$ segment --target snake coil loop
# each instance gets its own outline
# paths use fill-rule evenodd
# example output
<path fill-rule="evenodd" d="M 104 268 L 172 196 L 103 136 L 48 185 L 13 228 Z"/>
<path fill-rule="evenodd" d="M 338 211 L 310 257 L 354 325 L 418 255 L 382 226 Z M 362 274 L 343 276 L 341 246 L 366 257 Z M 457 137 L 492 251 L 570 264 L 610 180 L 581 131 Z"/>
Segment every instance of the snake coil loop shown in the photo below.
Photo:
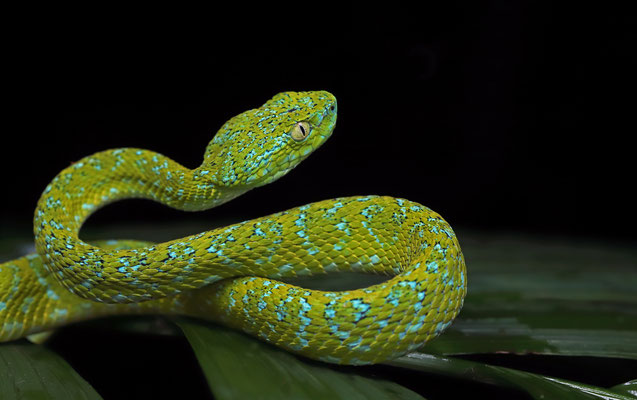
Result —
<path fill-rule="evenodd" d="M 124 198 L 143 197 L 183 210 L 208 209 L 282 177 L 327 140 L 336 124 L 336 99 L 329 92 L 281 92 L 260 107 L 235 116 L 222 126 L 206 149 L 202 165 L 192 171 L 162 155 L 148 150 L 128 148 L 103 151 L 84 158 L 59 173 L 43 192 L 35 211 L 34 228 L 37 254 L 0 264 L 0 341 L 9 341 L 77 321 L 109 315 L 153 313 L 186 315 L 218 321 L 294 352 L 323 361 L 346 364 L 366 364 L 387 360 L 413 350 L 442 332 L 460 312 L 467 287 L 464 260 L 454 231 L 438 214 L 419 204 L 400 198 L 369 196 L 328 199 L 256 219 L 159 244 L 131 241 L 112 241 L 90 245 L 77 236 L 84 221 L 101 206 Z M 393 275 L 392 279 L 366 288 L 331 292 L 303 288 L 279 281 L 286 278 L 337 272 L 348 271 Z"/>

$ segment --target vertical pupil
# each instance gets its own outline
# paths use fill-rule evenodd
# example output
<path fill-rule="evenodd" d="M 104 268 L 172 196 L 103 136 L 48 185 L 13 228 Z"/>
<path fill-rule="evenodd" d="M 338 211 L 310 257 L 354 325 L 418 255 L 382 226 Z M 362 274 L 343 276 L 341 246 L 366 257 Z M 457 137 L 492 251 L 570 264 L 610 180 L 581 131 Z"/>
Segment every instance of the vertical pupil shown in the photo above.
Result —
<path fill-rule="evenodd" d="M 304 127 L 302 126 L 304 125 L 299 124 L 299 127 L 304 137 L 306 134 L 306 132 Z"/>

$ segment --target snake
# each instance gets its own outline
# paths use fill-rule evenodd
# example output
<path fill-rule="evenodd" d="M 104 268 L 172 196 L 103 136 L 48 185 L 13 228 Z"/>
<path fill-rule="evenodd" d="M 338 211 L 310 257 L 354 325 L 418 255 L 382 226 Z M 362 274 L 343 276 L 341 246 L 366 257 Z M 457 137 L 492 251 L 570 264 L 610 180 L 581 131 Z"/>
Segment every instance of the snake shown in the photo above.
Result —
<path fill-rule="evenodd" d="M 109 316 L 150 314 L 203 319 L 242 331 L 287 351 L 329 363 L 357 365 L 384 362 L 415 350 L 442 333 L 450 325 L 462 307 L 467 288 L 465 261 L 455 232 L 439 214 L 422 205 L 402 198 L 372 195 L 332 198 L 162 243 L 112 239 L 88 244 L 79 237 L 80 228 L 90 215 L 111 202 L 133 198 L 149 199 L 186 212 L 210 209 L 284 176 L 330 138 L 337 120 L 337 99 L 327 91 L 281 92 L 257 108 L 243 112 L 227 121 L 207 145 L 202 164 L 192 170 L 157 152 L 136 148 L 120 148 L 102 151 L 83 158 L 59 172 L 43 191 L 34 213 L 35 253 L 0 264 L 0 342 L 6 342 L 50 331 L 72 323 Z M 305 288 L 286 281 L 296 278 L 347 272 L 384 275 L 386 280 L 367 287 L 336 291 Z"/>

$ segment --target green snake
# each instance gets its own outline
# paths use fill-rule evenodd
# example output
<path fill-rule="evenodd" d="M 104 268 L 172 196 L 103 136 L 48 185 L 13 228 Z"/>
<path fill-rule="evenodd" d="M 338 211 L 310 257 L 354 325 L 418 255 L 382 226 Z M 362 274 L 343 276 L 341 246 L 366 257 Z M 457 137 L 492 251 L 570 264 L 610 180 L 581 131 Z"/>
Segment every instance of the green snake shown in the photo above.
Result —
<path fill-rule="evenodd" d="M 146 198 L 186 211 L 209 209 L 283 176 L 329 139 L 336 123 L 337 105 L 335 97 L 326 91 L 280 93 L 258 108 L 241 113 L 225 123 L 207 146 L 202 165 L 191 170 L 160 154 L 132 147 L 103 151 L 81 159 L 59 173 L 45 189 L 38 202 L 34 218 L 34 233 L 37 253 L 0 264 L 0 341 L 9 341 L 57 328 L 70 323 L 109 315 L 144 314 L 183 315 L 219 322 L 306 357 L 344 365 L 377 363 L 411 352 L 442 332 L 457 315 L 463 303 L 467 285 L 464 260 L 454 231 L 438 214 L 417 203 L 394 197 L 364 196 L 329 199 L 164 243 L 115 241 L 89 245 L 77 236 L 84 221 L 100 207 L 123 198 Z M 370 287 L 343 291 L 319 291 L 282 282 L 288 278 L 337 272 L 346 271 L 391 275 L 390 279 Z"/>

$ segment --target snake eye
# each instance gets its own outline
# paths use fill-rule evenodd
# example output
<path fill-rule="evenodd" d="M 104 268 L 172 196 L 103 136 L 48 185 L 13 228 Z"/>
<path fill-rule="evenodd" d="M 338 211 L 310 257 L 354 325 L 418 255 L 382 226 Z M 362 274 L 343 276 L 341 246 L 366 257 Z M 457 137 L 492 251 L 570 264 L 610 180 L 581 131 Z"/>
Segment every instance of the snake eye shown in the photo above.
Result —
<path fill-rule="evenodd" d="M 309 123 L 305 122 L 298 122 L 294 127 L 291 133 L 292 138 L 296 141 L 301 141 L 305 139 L 309 135 L 310 131 L 310 127 Z"/>

